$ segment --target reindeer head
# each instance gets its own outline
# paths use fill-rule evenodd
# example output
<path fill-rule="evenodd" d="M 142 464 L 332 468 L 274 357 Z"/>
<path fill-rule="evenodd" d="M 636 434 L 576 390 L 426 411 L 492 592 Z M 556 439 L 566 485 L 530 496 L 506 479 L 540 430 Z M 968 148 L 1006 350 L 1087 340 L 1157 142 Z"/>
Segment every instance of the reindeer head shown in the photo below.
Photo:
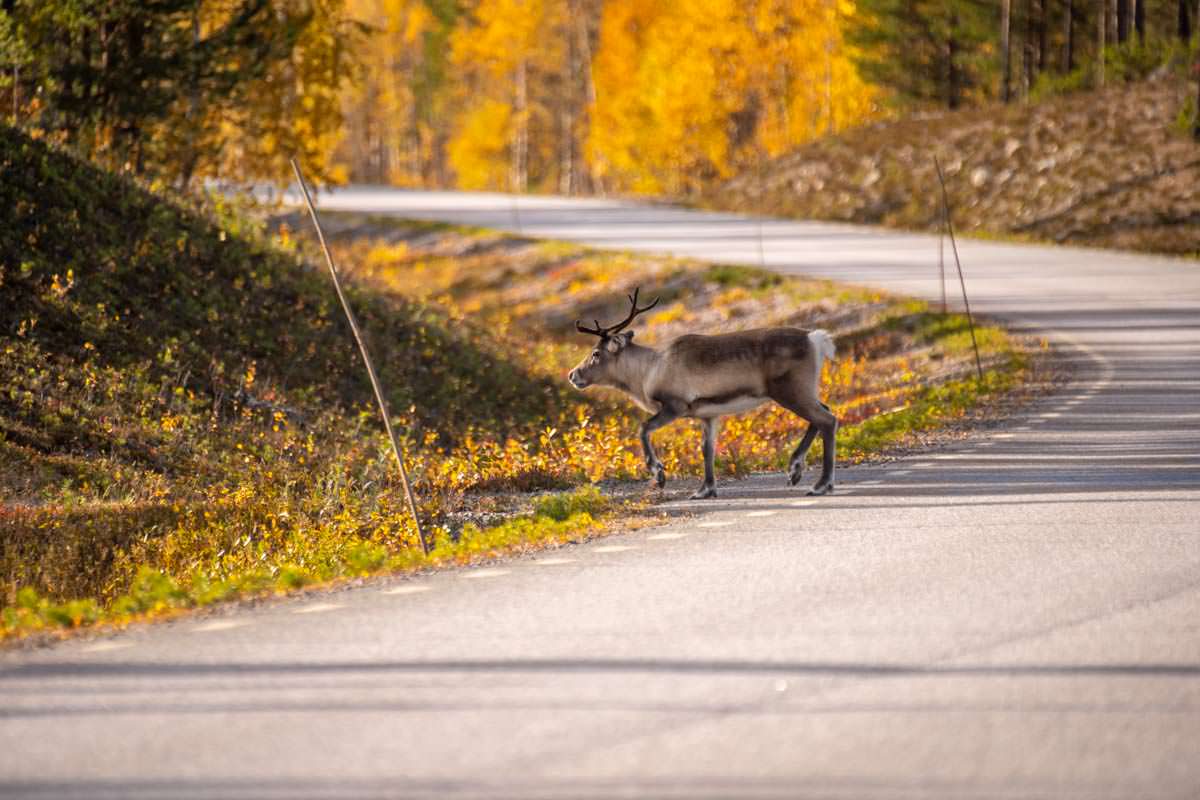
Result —
<path fill-rule="evenodd" d="M 622 353 L 635 336 L 632 331 L 622 333 L 623 329 L 630 325 L 637 316 L 649 310 L 658 304 L 659 299 L 640 309 L 637 304 L 639 289 L 635 290 L 629 297 L 631 308 L 629 315 L 618 324 L 603 328 L 598 320 L 594 320 L 596 327 L 590 329 L 577 320 L 576 325 L 577 331 L 599 337 L 599 342 L 593 351 L 577 366 L 568 375 L 569 382 L 576 388 L 581 390 L 593 385 L 617 385 L 615 368 L 620 359 Z"/>

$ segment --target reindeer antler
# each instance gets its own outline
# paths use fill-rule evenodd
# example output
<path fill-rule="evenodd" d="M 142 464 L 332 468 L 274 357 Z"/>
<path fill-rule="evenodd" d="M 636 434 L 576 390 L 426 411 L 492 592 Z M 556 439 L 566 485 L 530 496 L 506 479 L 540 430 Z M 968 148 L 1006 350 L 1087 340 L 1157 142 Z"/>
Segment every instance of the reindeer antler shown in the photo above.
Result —
<path fill-rule="evenodd" d="M 583 326 L 580 321 L 576 320 L 576 327 L 579 332 L 599 336 L 602 340 L 607 339 L 626 328 L 639 315 L 655 307 L 661 298 L 657 298 L 647 306 L 638 309 L 637 301 L 641 287 L 634 290 L 633 294 L 627 296 L 631 303 L 631 311 L 625 320 L 613 326 L 607 327 L 601 326 L 598 320 L 594 320 L 595 329 Z"/>
<path fill-rule="evenodd" d="M 598 320 L 594 320 L 595 325 L 595 329 L 587 328 L 578 319 L 575 324 L 578 331 L 584 333 L 595 335 L 605 339 L 607 335 Z"/>

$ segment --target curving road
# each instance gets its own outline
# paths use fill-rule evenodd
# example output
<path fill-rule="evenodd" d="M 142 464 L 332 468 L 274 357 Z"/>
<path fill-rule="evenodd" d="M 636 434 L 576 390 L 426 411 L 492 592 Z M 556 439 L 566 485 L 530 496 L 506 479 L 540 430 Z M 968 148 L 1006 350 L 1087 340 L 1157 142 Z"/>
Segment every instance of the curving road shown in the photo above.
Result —
<path fill-rule="evenodd" d="M 786 488 L 779 474 L 728 484 L 716 503 L 670 505 L 703 512 L 669 525 L 478 570 L 444 573 L 129 631 L 109 638 L 0 655 L 0 796 L 99 798 L 513 797 L 1196 798 L 1200 786 L 1200 263 L 1091 251 L 968 242 L 961 246 L 974 308 L 1048 332 L 1079 362 L 1074 383 L 1006 427 L 923 457 L 841 473 L 838 495 L 812 500 Z M 759 263 L 759 223 L 746 218 L 627 203 L 353 188 L 321 199 L 324 206 L 499 227 L 615 248 L 670 252 L 729 262 Z M 932 298 L 938 292 L 935 238 L 844 226 L 766 220 L 762 225 L 765 262 L 773 269 L 865 283 Z"/>

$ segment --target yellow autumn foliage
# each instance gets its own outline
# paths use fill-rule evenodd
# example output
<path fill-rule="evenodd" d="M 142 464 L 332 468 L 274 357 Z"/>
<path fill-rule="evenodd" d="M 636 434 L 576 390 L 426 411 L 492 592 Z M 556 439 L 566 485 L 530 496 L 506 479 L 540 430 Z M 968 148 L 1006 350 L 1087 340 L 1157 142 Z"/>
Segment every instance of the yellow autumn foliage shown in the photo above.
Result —
<path fill-rule="evenodd" d="M 587 151 L 595 169 L 615 184 L 638 192 L 686 194 L 699 190 L 706 182 L 723 178 L 818 135 L 861 122 L 873 111 L 873 92 L 856 76 L 840 34 L 848 4 L 825 0 L 683 0 L 669 4 L 648 3 L 643 0 L 613 0 L 605 6 L 594 69 L 597 97 Z"/>
<path fill-rule="evenodd" d="M 267 176 L 285 182 L 290 179 L 289 158 L 298 157 L 312 176 L 337 183 L 345 179 L 344 169 L 334 164 L 334 151 L 343 134 L 340 110 L 342 86 L 345 74 L 356 66 L 355 49 L 361 37 L 347 17 L 346 0 L 272 0 L 280 13 L 312 14 L 312 21 L 301 29 L 290 59 L 271 63 L 253 87 L 254 105 L 229 111 L 215 124 L 222 146 L 206 172 L 197 173 L 207 177 L 249 175 Z M 207 11 L 207 24 L 215 27 L 231 10 L 216 2 Z"/>
<path fill-rule="evenodd" d="M 539 166 L 552 162 L 555 148 L 551 89 L 562 68 L 561 27 L 566 17 L 566 0 L 480 0 L 471 11 L 469 20 L 459 25 L 450 40 L 450 62 L 457 75 L 460 113 L 447 147 L 448 157 L 462 188 L 489 188 L 522 191 L 528 186 L 530 172 L 541 178 L 546 171 Z"/>
<path fill-rule="evenodd" d="M 447 6 L 437 0 L 347 0 L 359 19 L 367 20 L 378 32 L 363 53 L 364 79 L 343 97 L 348 121 L 342 156 L 354 179 L 414 185 L 571 192 L 592 190 L 687 195 L 822 134 L 861 123 L 876 112 L 875 93 L 858 77 L 842 34 L 856 12 L 850 0 L 534 0 L 472 0 Z M 454 8 L 439 17 L 429 9 Z"/>
<path fill-rule="evenodd" d="M 459 187 L 466 189 L 505 188 L 509 172 L 508 155 L 513 113 L 510 105 L 498 100 L 487 99 L 465 113 L 459 134 L 448 144 L 448 156 L 458 175 Z"/>

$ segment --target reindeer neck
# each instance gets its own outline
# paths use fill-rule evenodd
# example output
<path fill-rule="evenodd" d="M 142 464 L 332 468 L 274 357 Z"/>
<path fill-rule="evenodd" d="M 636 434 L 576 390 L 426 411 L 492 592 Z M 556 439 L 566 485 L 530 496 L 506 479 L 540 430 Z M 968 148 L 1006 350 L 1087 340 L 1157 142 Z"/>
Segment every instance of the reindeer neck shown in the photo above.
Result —
<path fill-rule="evenodd" d="M 645 391 L 645 381 L 652 368 L 656 365 L 661 356 L 660 352 L 652 348 L 630 343 L 623 350 L 616 365 L 614 387 L 630 394 L 637 403 L 645 408 L 650 407 Z"/>

